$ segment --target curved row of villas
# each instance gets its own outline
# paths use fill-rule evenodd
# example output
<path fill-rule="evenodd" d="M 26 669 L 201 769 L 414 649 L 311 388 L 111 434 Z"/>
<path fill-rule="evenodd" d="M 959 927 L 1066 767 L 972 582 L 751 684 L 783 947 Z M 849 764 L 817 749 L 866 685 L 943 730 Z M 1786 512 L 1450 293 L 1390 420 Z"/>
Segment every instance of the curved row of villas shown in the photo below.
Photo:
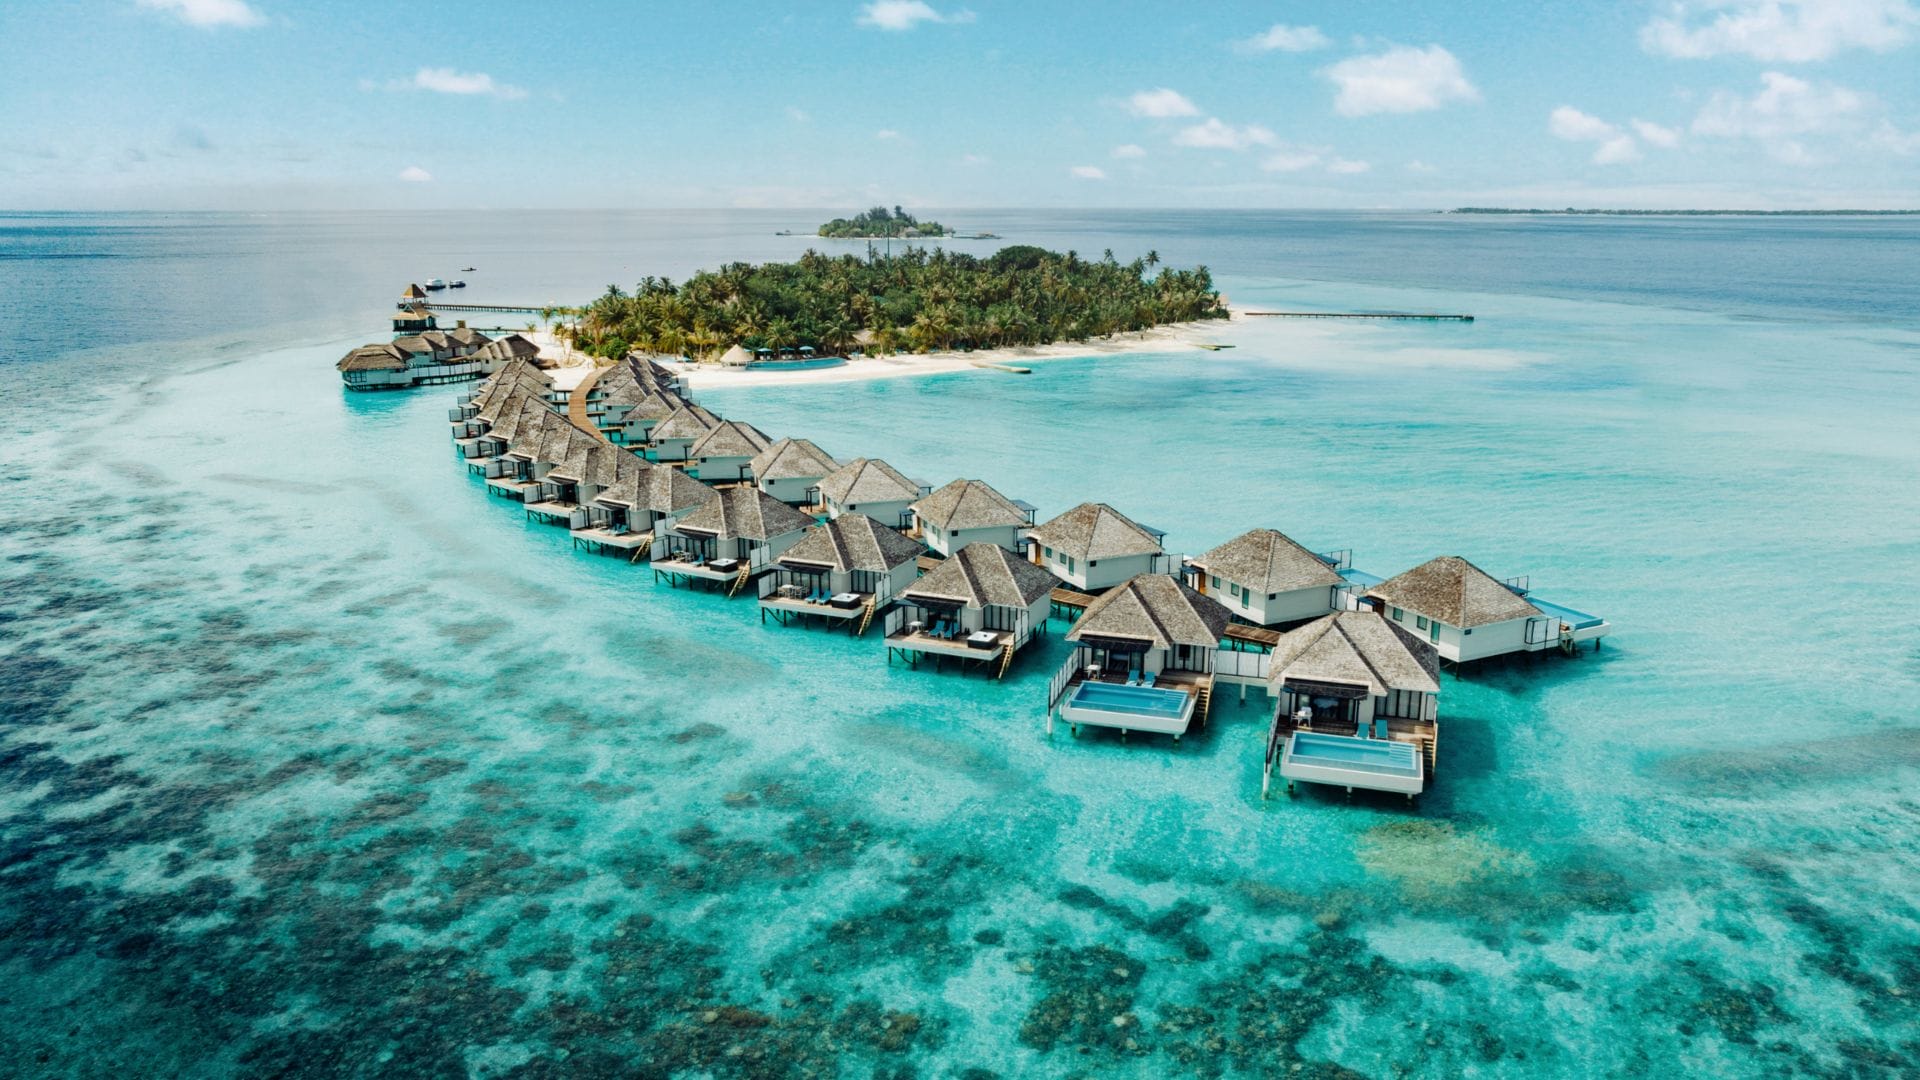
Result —
<path fill-rule="evenodd" d="M 743 421 L 726 420 L 697 404 L 676 372 L 650 359 L 629 358 L 564 391 L 531 362 L 511 360 L 450 412 L 455 445 L 493 492 L 521 502 L 530 517 L 567 525 L 577 546 L 648 560 L 659 583 L 740 593 L 752 585 L 763 620 L 837 627 L 858 635 L 880 622 L 888 659 L 1004 675 L 1019 653 L 1060 614 L 1073 650 L 1050 679 L 1046 722 L 1181 736 L 1206 719 L 1215 692 L 1260 687 L 1273 702 L 1264 775 L 1414 795 L 1423 790 L 1437 757 L 1440 664 L 1595 642 L 1608 631 L 1605 621 L 1531 598 L 1523 582 L 1499 582 L 1462 557 L 1442 556 L 1386 580 L 1353 569 L 1347 552 L 1315 553 L 1273 528 L 1256 528 L 1190 559 L 1164 549 L 1164 534 L 1103 503 L 1083 503 L 1042 522 L 1033 507 L 972 478 L 935 488 L 873 458 L 837 459 L 804 438 L 774 438 Z"/>

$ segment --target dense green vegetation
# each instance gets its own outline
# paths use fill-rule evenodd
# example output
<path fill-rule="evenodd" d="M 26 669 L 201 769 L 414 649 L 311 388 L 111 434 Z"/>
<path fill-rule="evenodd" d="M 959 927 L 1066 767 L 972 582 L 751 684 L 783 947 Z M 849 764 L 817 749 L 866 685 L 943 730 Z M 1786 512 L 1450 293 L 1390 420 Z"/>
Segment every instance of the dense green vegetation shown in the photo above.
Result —
<path fill-rule="evenodd" d="M 818 236 L 833 238 L 911 238 L 941 236 L 949 231 L 937 222 L 921 222 L 897 205 L 890 212 L 885 206 L 876 206 L 851 218 L 837 218 L 821 226 L 818 231 Z"/>
<path fill-rule="evenodd" d="M 1159 324 L 1227 317 L 1207 268 L 1159 269 L 1156 252 L 1123 265 L 1108 251 L 1098 262 L 1027 246 L 1010 246 L 987 258 L 919 248 L 891 257 L 828 256 L 810 250 L 794 263 L 730 264 L 679 284 L 648 277 L 630 293 L 615 286 L 583 309 L 572 329 L 575 345 L 594 356 L 618 357 L 634 349 L 710 359 L 737 343 L 749 348 L 812 346 L 826 353 L 920 351 L 1040 344 L 1142 330 Z"/>

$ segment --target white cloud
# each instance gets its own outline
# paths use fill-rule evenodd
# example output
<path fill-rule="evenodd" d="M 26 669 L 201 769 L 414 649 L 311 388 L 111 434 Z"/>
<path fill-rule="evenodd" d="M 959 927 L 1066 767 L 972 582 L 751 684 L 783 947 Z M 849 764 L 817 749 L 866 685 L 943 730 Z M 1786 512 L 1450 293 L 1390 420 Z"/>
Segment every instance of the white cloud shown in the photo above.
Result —
<path fill-rule="evenodd" d="M 1649 52 L 1679 58 L 1705 58 L 1726 55 L 1744 55 L 1761 61 L 1800 62 L 1823 60 L 1850 47 L 1886 52 L 1904 45 L 1920 22 L 1920 13 L 1909 0 L 1678 0 L 1667 15 L 1651 19 L 1640 31 L 1641 46 Z"/>
<path fill-rule="evenodd" d="M 1327 48 L 1332 42 L 1315 26 L 1291 26 L 1284 24 L 1276 24 L 1265 31 L 1236 44 L 1242 51 L 1255 52 L 1281 51 L 1288 52 L 1304 52 Z"/>
<path fill-rule="evenodd" d="M 1090 165 L 1080 165 L 1071 167 L 1070 174 L 1076 178 L 1086 180 L 1104 180 L 1108 178 L 1105 171 L 1099 167 Z"/>
<path fill-rule="evenodd" d="M 397 178 L 402 181 L 414 183 L 423 183 L 432 181 L 433 177 L 430 172 L 414 164 L 404 169 L 398 174 Z"/>
<path fill-rule="evenodd" d="M 1677 146 L 1681 138 L 1679 130 L 1636 118 L 1630 121 L 1631 126 L 1641 139 L 1650 145 L 1667 149 Z"/>
<path fill-rule="evenodd" d="M 1920 155 L 1920 132 L 1903 132 L 1888 121 L 1883 119 L 1871 138 L 1871 142 L 1900 156 L 1909 156 Z"/>
<path fill-rule="evenodd" d="M 889 31 L 908 31 L 922 23 L 940 23 L 958 24 L 974 22 L 975 15 L 972 11 L 963 9 L 943 14 L 921 0 L 878 0 L 864 6 L 861 14 L 856 20 L 858 24 Z"/>
<path fill-rule="evenodd" d="M 1552 135 L 1566 141 L 1598 143 L 1592 158 L 1593 163 L 1604 165 L 1629 163 L 1642 157 L 1638 140 L 1617 125 L 1568 106 L 1563 105 L 1553 110 L 1549 117 L 1548 129 Z M 1635 127 L 1651 130 L 1658 136 L 1649 136 L 1649 141 L 1662 146 L 1671 146 L 1678 138 L 1678 133 L 1643 121 L 1633 121 Z"/>
<path fill-rule="evenodd" d="M 1323 74 L 1338 87 L 1335 110 L 1346 117 L 1382 113 L 1410 113 L 1437 109 L 1452 101 L 1475 101 L 1480 97 L 1476 88 L 1468 81 L 1456 57 L 1438 44 L 1421 48 L 1395 46 L 1382 53 L 1352 57 L 1324 69 Z"/>
<path fill-rule="evenodd" d="M 1183 95 L 1171 89 L 1163 88 L 1137 92 L 1128 99 L 1127 107 L 1136 116 L 1155 118 L 1166 118 L 1196 116 L 1200 111 L 1197 106 Z"/>
<path fill-rule="evenodd" d="M 1797 140 L 1801 136 L 1837 133 L 1856 128 L 1872 100 L 1865 95 L 1837 85 L 1815 83 L 1778 72 L 1762 73 L 1762 89 L 1750 99 L 1724 90 L 1713 93 L 1692 123 L 1693 134 L 1719 138 L 1741 138 L 1760 141 L 1775 158 L 1792 163 L 1807 163 L 1814 158 Z"/>
<path fill-rule="evenodd" d="M 1273 131 L 1257 124 L 1238 127 L 1226 124 L 1216 118 L 1208 118 L 1205 122 L 1184 128 L 1173 137 L 1174 144 L 1189 147 L 1240 151 L 1256 145 L 1272 145 L 1277 141 Z"/>
<path fill-rule="evenodd" d="M 1612 138 L 1619 134 L 1619 129 L 1614 125 L 1569 106 L 1563 105 L 1553 110 L 1549 118 L 1549 130 L 1557 138 L 1572 141 L 1598 141 Z"/>
<path fill-rule="evenodd" d="M 1116 159 L 1135 159 L 1147 157 L 1147 151 L 1142 147 L 1136 144 L 1124 144 L 1115 147 L 1112 151 L 1111 156 Z"/>
<path fill-rule="evenodd" d="M 136 0 L 140 7 L 169 14 L 190 25 L 200 27 L 217 27 L 222 26 L 251 27 L 263 24 L 266 19 L 243 0 Z"/>
<path fill-rule="evenodd" d="M 1275 172 L 1297 172 L 1312 168 L 1320 164 L 1323 159 L 1322 153 L 1313 149 L 1301 147 L 1286 147 L 1271 155 L 1260 165 L 1264 171 Z"/>
<path fill-rule="evenodd" d="M 1368 172 L 1372 168 L 1369 162 L 1337 158 L 1328 163 L 1327 172 L 1337 175 L 1355 175 Z"/>
<path fill-rule="evenodd" d="M 497 82 L 487 73 L 462 73 L 449 68 L 420 68 L 404 87 L 408 88 L 448 94 L 471 96 L 478 95 L 491 96 L 507 100 L 517 100 L 527 97 L 527 91 L 519 87 Z"/>
<path fill-rule="evenodd" d="M 881 129 L 875 133 L 875 139 L 886 141 L 895 141 L 899 140 L 903 137 L 899 131 L 892 129 Z"/>

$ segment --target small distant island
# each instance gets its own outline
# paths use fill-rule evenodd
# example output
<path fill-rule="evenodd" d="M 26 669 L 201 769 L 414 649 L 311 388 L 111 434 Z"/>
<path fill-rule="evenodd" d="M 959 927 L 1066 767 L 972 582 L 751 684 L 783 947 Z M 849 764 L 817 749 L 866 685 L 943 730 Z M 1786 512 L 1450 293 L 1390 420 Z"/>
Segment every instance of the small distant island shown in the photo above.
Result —
<path fill-rule="evenodd" d="M 939 223 L 930 221 L 921 222 L 897 205 L 890 212 L 885 206 L 876 206 L 851 218 L 836 218 L 820 226 L 818 232 L 819 237 L 841 239 L 914 238 L 947 236 L 952 231 Z"/>
<path fill-rule="evenodd" d="M 1042 345 L 1144 330 L 1165 324 L 1229 317 L 1207 268 L 1163 269 L 1156 251 L 1122 264 L 1109 249 L 1098 261 L 1017 244 L 985 257 L 917 247 L 894 257 L 831 256 L 810 250 L 793 263 L 733 263 L 676 284 L 663 278 L 646 278 L 631 293 L 616 286 L 578 311 L 578 319 L 563 330 L 574 346 L 593 356 L 617 358 L 635 350 L 715 360 L 737 345 L 746 350 L 815 350 L 825 354 L 918 352 Z"/>
<path fill-rule="evenodd" d="M 1646 217 L 1655 216 L 1773 216 L 1788 217 L 1811 216 L 1896 216 L 1920 214 L 1918 209 L 1796 209 L 1774 210 L 1734 209 L 1635 209 L 1566 208 L 1560 209 L 1526 208 L 1462 207 L 1442 213 L 1496 215 L 1613 216 Z"/>

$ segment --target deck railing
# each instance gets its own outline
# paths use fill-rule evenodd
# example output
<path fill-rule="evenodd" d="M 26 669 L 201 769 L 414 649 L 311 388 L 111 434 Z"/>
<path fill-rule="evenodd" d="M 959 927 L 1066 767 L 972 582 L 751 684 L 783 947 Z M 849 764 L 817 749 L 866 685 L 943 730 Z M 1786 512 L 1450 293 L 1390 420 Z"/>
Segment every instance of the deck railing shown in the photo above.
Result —
<path fill-rule="evenodd" d="M 1212 659 L 1212 671 L 1215 676 L 1251 680 L 1265 680 L 1271 671 L 1272 654 L 1231 649 L 1215 649 Z"/>
<path fill-rule="evenodd" d="M 1082 644 L 1076 648 L 1055 672 L 1050 681 L 1047 710 L 1050 718 L 1053 712 L 1064 697 L 1076 674 L 1084 670 L 1093 661 L 1093 651 Z"/>

